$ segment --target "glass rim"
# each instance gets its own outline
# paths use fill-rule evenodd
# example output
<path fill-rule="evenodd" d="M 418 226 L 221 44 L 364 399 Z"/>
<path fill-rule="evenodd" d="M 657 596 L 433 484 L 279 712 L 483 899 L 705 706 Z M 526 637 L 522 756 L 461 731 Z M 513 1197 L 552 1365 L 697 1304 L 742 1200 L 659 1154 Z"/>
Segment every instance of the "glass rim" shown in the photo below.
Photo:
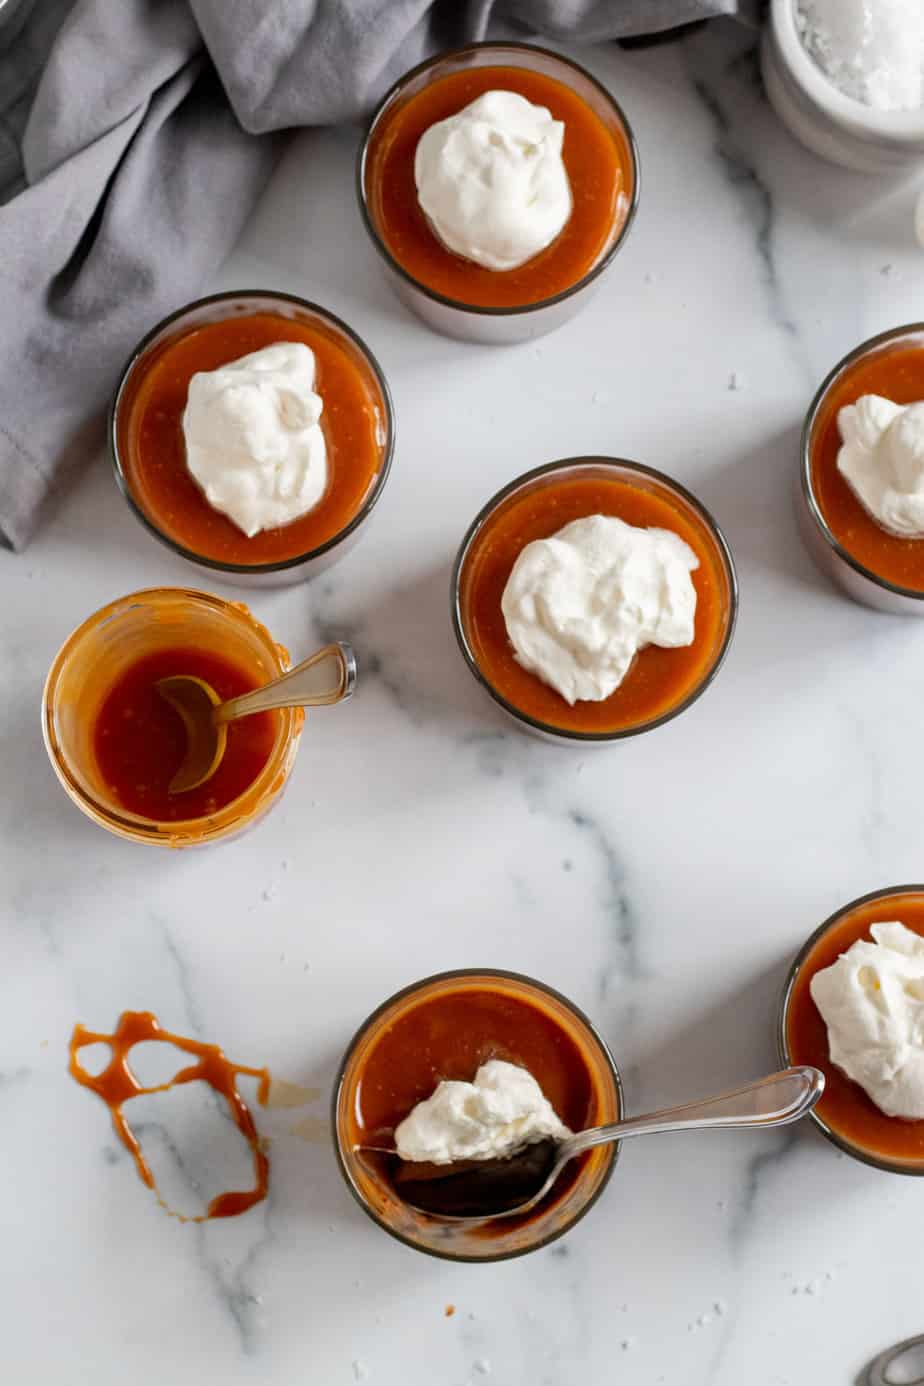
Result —
<path fill-rule="evenodd" d="M 549 48 L 521 41 L 487 41 L 475 42 L 444 51 L 420 62 L 395 81 L 375 108 L 367 126 L 357 154 L 355 177 L 358 203 L 365 228 L 376 250 L 389 268 L 414 289 L 441 306 L 480 317 L 501 319 L 521 316 L 562 303 L 593 283 L 610 265 L 627 238 L 635 218 L 639 201 L 641 178 L 640 156 L 634 131 L 621 105 L 603 84 L 579 63 Z M 555 294 L 527 304 L 502 306 L 476 305 L 443 294 L 427 285 L 410 273 L 392 253 L 379 233 L 369 209 L 365 183 L 365 169 L 371 139 L 386 110 L 412 80 L 439 64 L 461 59 L 470 54 L 485 51 L 538 53 L 577 73 L 597 90 L 615 114 L 622 128 L 629 152 L 632 176 L 632 189 L 625 218 L 616 239 L 601 258 L 578 280 Z"/>
<path fill-rule="evenodd" d="M 396 429 L 394 403 L 388 382 L 376 357 L 363 340 L 346 322 L 319 304 L 287 292 L 262 289 L 222 290 L 193 300 L 163 317 L 145 334 L 133 349 L 120 372 L 108 411 L 106 430 L 108 450 L 117 485 L 132 512 L 150 534 L 179 557 L 216 573 L 255 578 L 296 568 L 328 553 L 349 537 L 366 519 L 379 499 L 391 470 L 394 455 Z M 315 316 L 341 333 L 357 348 L 368 365 L 381 393 L 384 404 L 386 435 L 381 464 L 369 492 L 348 524 L 320 545 L 292 557 L 260 563 L 237 563 L 212 558 L 187 547 L 169 535 L 154 521 L 133 494 L 119 450 L 117 426 L 121 402 L 130 377 L 141 359 L 160 334 L 195 311 L 209 306 L 243 299 L 256 299 L 271 303 L 292 305 Z"/>
<path fill-rule="evenodd" d="M 391 1007 L 419 991 L 438 983 L 478 978 L 506 980 L 522 984 L 548 996 L 560 1004 L 584 1027 L 598 1047 L 614 1087 L 620 1121 L 625 1117 L 625 1095 L 621 1072 L 606 1041 L 584 1011 L 555 988 L 528 975 L 513 970 L 490 967 L 451 969 L 436 973 L 404 986 L 380 1003 L 354 1032 L 337 1067 L 333 1085 L 331 1106 L 334 1150 L 339 1171 L 348 1189 L 360 1207 L 373 1222 L 396 1240 L 414 1250 L 438 1259 L 459 1263 L 477 1264 L 512 1260 L 552 1244 L 572 1229 L 594 1206 L 609 1183 L 621 1152 L 621 1141 L 611 1143 L 612 1154 L 596 1188 L 583 1205 L 566 1224 L 531 1244 L 501 1253 L 478 1256 L 466 1256 L 425 1246 L 394 1228 L 372 1208 L 356 1187 L 347 1167 L 341 1144 L 338 1119 L 340 1100 L 347 1069 L 360 1041 Z"/>
<path fill-rule="evenodd" d="M 924 321 L 919 321 L 883 331 L 865 340 L 842 357 L 827 374 L 815 392 L 804 419 L 800 441 L 800 482 L 803 503 L 819 534 L 837 558 L 865 579 L 891 594 L 917 601 L 924 601 L 924 589 L 913 589 L 896 584 L 878 574 L 855 557 L 836 537 L 828 524 L 815 493 L 812 476 L 812 435 L 818 416 L 830 390 L 847 370 L 865 356 L 892 343 L 914 335 L 924 336 Z"/>
<path fill-rule="evenodd" d="M 284 672 L 276 644 L 267 628 L 248 611 L 241 611 L 239 604 L 213 594 L 182 587 L 152 587 L 125 594 L 94 611 L 70 631 L 57 650 L 44 682 L 41 697 L 42 734 L 46 752 L 58 779 L 68 796 L 92 821 L 116 835 L 142 844 L 171 845 L 171 839 L 217 840 L 232 830 L 239 817 L 236 808 L 257 790 L 258 804 L 284 767 L 287 754 L 300 737 L 301 725 L 295 726 L 291 709 L 286 709 L 268 759 L 254 780 L 234 799 L 212 814 L 173 820 L 147 818 L 103 804 L 77 780 L 62 754 L 55 726 L 54 705 L 58 684 L 66 665 L 90 630 L 102 626 L 119 614 L 120 608 L 147 605 L 142 599 L 158 596 L 208 607 L 224 619 L 247 621 L 272 653 L 280 674 Z M 220 826 L 215 833 L 203 829 L 203 825 L 216 819 Z"/>
<path fill-rule="evenodd" d="M 653 730 L 672 720 L 693 705 L 712 683 L 725 661 L 736 627 L 739 599 L 738 578 L 730 547 L 721 528 L 705 505 L 684 486 L 658 469 L 628 459 L 587 455 L 557 460 L 540 465 L 513 479 L 492 496 L 481 508 L 463 536 L 451 573 L 451 611 L 453 630 L 462 655 L 471 673 L 501 708 L 534 731 L 579 744 L 616 742 Z M 497 690 L 481 670 L 467 635 L 461 609 L 461 576 L 468 554 L 485 524 L 503 502 L 532 481 L 555 472 L 579 467 L 618 468 L 635 472 L 662 485 L 678 494 L 701 519 L 714 542 L 728 581 L 728 615 L 724 632 L 713 662 L 703 676 L 680 703 L 651 720 L 610 731 L 585 731 L 559 727 L 522 711 Z"/>
<path fill-rule="evenodd" d="M 793 991 L 805 964 L 816 946 L 830 930 L 858 909 L 878 901 L 911 894 L 924 895 L 924 883 L 906 883 L 871 891 L 856 898 L 831 913 L 806 939 L 787 970 L 778 1007 L 776 1033 L 778 1055 L 784 1066 L 790 1066 L 793 1062 L 789 1047 L 788 1024 Z M 907 1175 L 914 1177 L 924 1176 L 924 1158 L 917 1164 L 888 1159 L 854 1143 L 841 1134 L 820 1115 L 816 1105 L 808 1115 L 828 1140 L 846 1154 L 866 1165 L 886 1172 Z"/>

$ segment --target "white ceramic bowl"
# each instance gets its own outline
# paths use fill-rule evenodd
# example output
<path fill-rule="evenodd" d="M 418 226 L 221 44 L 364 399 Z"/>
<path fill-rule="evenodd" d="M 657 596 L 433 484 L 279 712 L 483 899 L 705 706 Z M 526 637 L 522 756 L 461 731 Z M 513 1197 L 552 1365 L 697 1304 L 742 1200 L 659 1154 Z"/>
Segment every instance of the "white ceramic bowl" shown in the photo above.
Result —
<path fill-rule="evenodd" d="M 802 44 L 795 18 L 795 0 L 772 0 L 761 49 L 762 72 L 768 98 L 786 127 L 804 146 L 829 161 L 856 171 L 878 174 L 907 173 L 924 164 L 924 109 L 909 111 L 876 111 L 841 92 L 818 66 Z"/>

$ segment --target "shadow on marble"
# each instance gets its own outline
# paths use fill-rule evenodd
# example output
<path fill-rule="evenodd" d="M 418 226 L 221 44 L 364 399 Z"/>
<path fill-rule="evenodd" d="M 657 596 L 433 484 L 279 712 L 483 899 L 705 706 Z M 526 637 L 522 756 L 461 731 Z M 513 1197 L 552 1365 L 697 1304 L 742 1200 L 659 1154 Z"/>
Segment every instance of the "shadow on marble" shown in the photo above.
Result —
<path fill-rule="evenodd" d="M 331 1111 L 334 1076 L 339 1068 L 341 1053 L 326 1055 L 324 1062 L 312 1065 L 310 1081 L 321 1095 L 301 1108 L 282 1111 L 254 1108 L 258 1129 L 269 1138 L 268 1151 L 270 1162 L 270 1212 L 273 1217 L 301 1223 L 329 1223 L 331 1218 L 355 1214 L 351 1220 L 361 1226 L 367 1225 L 367 1220 L 348 1190 L 338 1167 Z M 301 1072 L 297 1082 L 308 1081 Z"/>
<path fill-rule="evenodd" d="M 301 130 L 288 145 L 266 190 L 242 233 L 228 264 L 232 271 L 239 259 L 250 255 L 265 256 L 267 247 L 273 247 L 272 266 L 277 275 L 272 287 L 308 296 L 305 282 L 322 284 L 335 294 L 359 300 L 368 307 L 381 308 L 390 298 L 387 286 L 366 236 L 357 203 L 353 172 L 362 132 L 358 123 L 331 128 Z M 369 259 L 357 252 L 363 244 L 369 248 Z M 331 247 L 340 247 L 339 255 L 330 254 Z"/>
<path fill-rule="evenodd" d="M 798 156 L 799 176 L 780 180 L 773 193 L 777 211 L 809 220 L 822 231 L 840 233 L 854 246 L 875 246 L 880 253 L 900 255 L 914 249 L 913 215 L 914 195 L 908 185 L 914 174 L 902 178 L 872 175 L 857 175 L 835 169 L 800 148 Z"/>
<path fill-rule="evenodd" d="M 689 1022 L 669 1032 L 656 1045 L 627 1066 L 629 1111 L 643 1111 L 693 1100 L 743 1084 L 776 1070 L 779 1066 L 776 1048 L 777 1008 L 791 957 L 788 953 L 777 962 L 761 971 L 743 986 L 726 992 Z"/>
<path fill-rule="evenodd" d="M 777 686 L 783 694 L 786 679 L 797 679 L 798 685 L 823 684 L 834 661 L 855 659 L 858 646 L 862 646 L 868 664 L 883 664 L 905 656 L 914 639 L 915 621 L 903 616 L 875 612 L 850 599 L 814 562 L 800 534 L 797 513 L 798 470 L 796 462 L 800 427 L 789 427 L 730 462 L 717 465 L 697 490 L 724 530 L 737 565 L 741 595 L 739 619 L 730 659 L 746 657 L 748 671 L 762 680 L 766 697 Z"/>
<path fill-rule="evenodd" d="M 98 842 L 100 830 L 81 814 L 69 800 L 56 778 L 43 746 L 40 724 L 41 682 L 27 688 L 27 698 L 14 702 L 6 708 L 0 738 L 0 757 L 6 783 L 17 786 L 14 794 L 5 796 L 3 839 L 7 849 L 17 848 L 22 866 L 26 852 L 39 871 L 44 869 L 43 854 L 38 845 L 43 842 L 54 842 L 57 850 L 73 841 L 85 846 L 92 835 Z"/>
<path fill-rule="evenodd" d="M 723 528 L 742 580 L 755 570 L 783 577 L 791 586 L 837 592 L 828 579 L 820 573 L 807 552 L 798 529 L 797 510 L 799 445 L 802 425 L 801 420 L 764 439 L 734 459 L 714 466 L 697 485 L 697 494 Z"/>
<path fill-rule="evenodd" d="M 418 322 L 392 290 L 362 223 L 352 173 L 362 133 L 358 124 L 343 127 L 301 131 L 290 144 L 228 262 L 219 271 L 210 288 L 266 288 L 292 293 L 319 303 L 342 316 L 363 336 L 369 331 L 371 349 L 383 359 L 389 355 L 395 343 L 384 335 L 391 326 L 401 329 Z M 418 324 L 422 355 L 432 350 L 434 336 Z M 312 187 L 324 187 L 323 198 L 306 192 L 305 172 L 310 174 Z M 401 331 L 402 348 L 418 340 Z M 272 259 L 267 259 L 267 247 L 272 247 Z M 339 254 L 330 254 L 333 246 L 339 247 Z"/>
<path fill-rule="evenodd" d="M 457 647 L 450 620 L 450 563 L 422 572 L 406 583 L 384 589 L 357 609 L 338 576 L 322 583 L 315 607 L 315 623 L 320 641 L 347 638 L 356 650 L 359 672 L 357 697 L 362 697 L 369 684 L 377 685 L 406 719 L 421 730 L 432 728 L 468 737 L 479 727 L 500 730 L 506 719 L 474 681 Z"/>
<path fill-rule="evenodd" d="M 758 43 L 740 27 L 719 23 L 702 34 L 691 34 L 682 46 L 686 68 L 700 100 L 708 108 L 718 129 L 717 150 L 733 172 L 759 171 L 761 179 L 772 191 L 774 219 L 791 211 L 822 229 L 848 226 L 882 247 L 884 230 L 896 252 L 909 249 L 913 241 L 910 216 L 895 217 L 895 209 L 910 204 L 908 186 L 916 181 L 914 172 L 860 175 L 833 165 L 802 146 L 785 128 L 766 98 L 760 71 Z M 887 228 L 878 224 L 884 211 L 891 217 Z"/>
<path fill-rule="evenodd" d="M 53 575 L 58 582 L 70 580 L 78 573 L 82 579 L 106 579 L 99 586 L 99 599 L 95 606 L 90 602 L 71 620 L 74 626 L 99 606 L 126 593 L 149 586 L 170 586 L 215 587 L 210 572 L 196 569 L 146 532 L 128 507 L 116 484 L 107 454 L 101 452 L 74 469 L 50 503 L 46 526 L 27 556 L 39 568 L 47 551 L 54 566 Z M 110 572 L 120 574 L 116 586 L 107 578 Z M 49 665 L 56 650 L 48 648 Z M 71 628 L 62 628 L 62 641 Z M 123 575 L 131 572 L 130 580 Z"/>

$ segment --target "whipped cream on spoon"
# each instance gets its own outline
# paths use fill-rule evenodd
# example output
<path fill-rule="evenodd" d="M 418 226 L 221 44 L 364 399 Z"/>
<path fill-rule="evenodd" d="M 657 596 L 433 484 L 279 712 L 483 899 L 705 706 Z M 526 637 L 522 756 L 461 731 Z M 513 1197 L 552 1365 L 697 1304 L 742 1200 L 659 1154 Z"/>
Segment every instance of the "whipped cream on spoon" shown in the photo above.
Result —
<path fill-rule="evenodd" d="M 767 1129 L 797 1121 L 812 1109 L 824 1090 L 824 1075 L 818 1070 L 807 1066 L 787 1069 L 735 1090 L 690 1104 L 589 1129 L 563 1138 L 548 1137 L 532 1143 L 502 1159 L 467 1160 L 448 1165 L 400 1160 L 396 1151 L 364 1146 L 360 1150 L 390 1155 L 397 1165 L 390 1173 L 397 1192 L 405 1203 L 426 1215 L 453 1222 L 482 1222 L 494 1218 L 522 1216 L 533 1210 L 550 1191 L 567 1162 L 595 1146 L 647 1134 L 672 1131 L 729 1128 L 754 1128 Z"/>

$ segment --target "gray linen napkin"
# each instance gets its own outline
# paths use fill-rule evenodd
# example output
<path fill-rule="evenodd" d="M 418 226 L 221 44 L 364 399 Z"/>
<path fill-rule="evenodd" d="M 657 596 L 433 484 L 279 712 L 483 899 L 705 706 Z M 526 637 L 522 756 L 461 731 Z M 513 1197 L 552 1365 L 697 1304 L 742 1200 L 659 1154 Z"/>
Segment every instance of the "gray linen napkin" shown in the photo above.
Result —
<path fill-rule="evenodd" d="M 403 71 L 438 49 L 485 36 L 495 24 L 527 35 L 601 40 L 661 31 L 693 20 L 752 8 L 751 0 L 282 0 L 0 0 L 0 538 L 15 549 L 24 548 L 36 527 L 43 500 L 62 470 L 91 453 L 98 440 L 99 416 L 124 357 L 144 331 L 191 296 L 232 247 L 273 166 L 278 143 L 272 132 L 299 125 L 327 124 L 361 116 Z M 4 7 L 15 12 L 4 27 Z"/>

